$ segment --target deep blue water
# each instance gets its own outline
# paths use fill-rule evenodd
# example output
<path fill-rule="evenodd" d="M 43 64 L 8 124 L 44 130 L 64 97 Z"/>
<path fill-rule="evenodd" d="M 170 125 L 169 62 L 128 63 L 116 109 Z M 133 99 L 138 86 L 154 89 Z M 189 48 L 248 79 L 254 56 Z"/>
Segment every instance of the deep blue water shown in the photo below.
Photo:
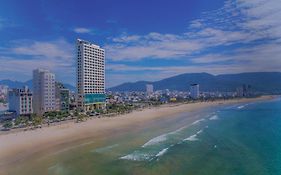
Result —
<path fill-rule="evenodd" d="M 166 174 L 187 174 L 242 175 L 277 175 L 281 174 L 281 99 L 276 99 L 271 101 L 254 103 L 242 105 L 237 105 L 221 109 L 215 112 L 214 117 L 209 118 L 209 121 L 205 121 L 198 127 L 204 128 L 203 132 L 196 136 L 197 140 L 190 142 L 184 142 L 173 147 L 157 162 L 152 166 L 168 166 L 174 163 L 174 168 L 171 168 L 172 172 Z"/>
<path fill-rule="evenodd" d="M 154 138 L 155 143 L 150 141 L 145 144 L 150 143 L 155 145 L 148 145 L 148 149 L 141 148 L 130 154 L 126 158 L 135 161 L 139 159 L 146 163 L 145 164 L 135 163 L 135 168 L 131 168 L 136 172 L 140 165 L 144 174 L 174 174 L 178 175 L 182 174 L 211 175 L 276 175 L 281 174 L 281 99 L 276 99 L 270 101 L 236 105 L 210 110 L 209 114 L 202 114 L 207 116 L 205 120 L 201 120 L 197 123 L 186 128 L 177 130 L 166 136 L 166 140 L 161 141 L 162 136 Z M 157 150 L 155 154 L 154 148 Z"/>

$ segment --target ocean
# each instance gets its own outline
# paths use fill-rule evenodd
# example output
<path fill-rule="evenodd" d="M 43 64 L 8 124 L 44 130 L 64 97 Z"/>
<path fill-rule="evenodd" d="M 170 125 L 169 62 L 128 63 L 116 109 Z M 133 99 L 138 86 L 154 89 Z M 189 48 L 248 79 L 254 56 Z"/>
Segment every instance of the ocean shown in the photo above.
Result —
<path fill-rule="evenodd" d="M 24 161 L 14 168 L 13 174 L 70 175 L 91 175 L 95 174 L 100 175 L 154 175 L 158 174 L 163 175 L 277 175 L 281 173 L 281 99 L 275 99 L 270 101 L 240 104 L 206 109 L 200 112 L 186 113 L 173 117 L 168 120 L 158 120 L 154 121 L 149 125 L 140 127 L 131 132 L 125 133 L 117 137 L 107 138 L 97 141 L 93 140 L 89 140 L 64 150 L 59 151 L 44 157 L 38 156 L 29 161 Z M 186 119 L 190 115 L 198 115 L 198 120 L 189 124 Z"/>

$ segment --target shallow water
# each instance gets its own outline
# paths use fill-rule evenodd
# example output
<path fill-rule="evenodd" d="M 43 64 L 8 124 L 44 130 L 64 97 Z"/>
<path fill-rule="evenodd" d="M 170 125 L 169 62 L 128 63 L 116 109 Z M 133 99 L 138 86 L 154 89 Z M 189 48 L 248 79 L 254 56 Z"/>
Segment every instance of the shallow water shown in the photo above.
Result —
<path fill-rule="evenodd" d="M 161 120 L 156 120 L 145 126 L 140 126 L 129 132 L 116 137 L 105 138 L 101 140 L 88 140 L 46 156 L 41 157 L 39 156 L 35 157 L 31 160 L 21 162 L 12 170 L 12 174 L 21 174 L 78 175 L 99 174 L 97 175 L 120 174 L 124 175 L 129 174 L 155 174 L 168 175 L 172 174 L 221 175 L 245 175 L 252 174 L 256 175 L 281 174 L 281 150 L 280 146 L 281 140 L 281 99 L 272 101 L 238 105 L 226 106 L 194 113 L 187 113 Z M 197 120 L 192 122 L 188 121 L 189 115 L 198 116 Z"/>

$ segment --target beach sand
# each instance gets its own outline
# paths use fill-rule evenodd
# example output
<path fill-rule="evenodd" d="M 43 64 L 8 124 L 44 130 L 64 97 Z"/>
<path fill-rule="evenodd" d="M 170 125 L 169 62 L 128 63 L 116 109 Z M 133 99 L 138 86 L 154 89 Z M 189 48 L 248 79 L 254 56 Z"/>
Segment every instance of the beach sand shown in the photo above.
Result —
<path fill-rule="evenodd" d="M 45 127 L 41 129 L 4 134 L 0 135 L 0 174 L 5 174 L 5 169 L 11 166 L 18 161 L 23 160 L 39 152 L 43 152 L 48 153 L 48 150 L 57 151 L 66 147 L 75 145 L 77 142 L 87 138 L 95 139 L 99 140 L 99 139 L 118 134 L 118 132 L 129 132 L 134 129 L 134 127 L 147 124 L 151 121 L 163 118 L 167 118 L 180 113 L 197 111 L 209 107 L 229 104 L 255 102 L 254 101 L 273 99 L 273 96 L 264 96 L 256 98 L 244 99 L 224 100 L 212 102 L 204 102 L 185 104 L 163 105 L 159 107 L 154 107 L 149 109 L 145 109 L 141 111 L 135 111 L 131 113 L 114 117 L 96 118 L 85 121 L 87 122 L 77 123 L 71 122 L 49 127 Z M 191 119 L 190 122 L 194 122 L 197 118 Z"/>

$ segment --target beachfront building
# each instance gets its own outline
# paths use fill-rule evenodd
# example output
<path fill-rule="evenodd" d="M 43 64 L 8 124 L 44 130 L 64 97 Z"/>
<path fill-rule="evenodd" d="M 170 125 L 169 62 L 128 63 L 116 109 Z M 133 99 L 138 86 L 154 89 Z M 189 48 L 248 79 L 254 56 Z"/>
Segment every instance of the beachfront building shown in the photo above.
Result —
<path fill-rule="evenodd" d="M 3 102 L 5 103 L 7 101 L 8 91 L 8 86 L 4 85 L 0 85 L 0 105 L 2 101 Z"/>
<path fill-rule="evenodd" d="M 55 75 L 49 71 L 47 70 L 41 69 L 37 69 L 33 71 L 33 107 L 34 113 L 41 115 L 49 111 L 54 111 L 56 107 L 55 94 Z"/>
<path fill-rule="evenodd" d="M 27 86 L 26 86 L 21 89 L 13 89 L 9 91 L 8 96 L 9 107 L 9 111 L 12 111 L 16 113 L 16 116 L 23 115 L 29 115 L 33 113 L 32 102 L 32 94 L 30 90 L 29 90 Z"/>
<path fill-rule="evenodd" d="M 69 111 L 70 99 L 70 93 L 69 89 L 66 88 L 62 83 L 58 82 L 55 83 L 56 87 L 55 93 L 56 99 L 56 110 L 65 112 Z"/>
<path fill-rule="evenodd" d="M 190 87 L 190 97 L 194 99 L 198 99 L 200 94 L 199 89 L 199 84 L 191 84 Z"/>
<path fill-rule="evenodd" d="M 154 89 L 153 85 L 151 84 L 147 84 L 146 86 L 146 90 L 147 94 L 152 94 Z"/>
<path fill-rule="evenodd" d="M 239 97 L 248 97 L 252 95 L 253 94 L 251 88 L 252 90 L 251 85 L 243 84 L 243 86 L 237 88 L 236 91 L 236 95 Z"/>
<path fill-rule="evenodd" d="M 1 94 L 6 95 L 8 94 L 8 88 L 9 90 L 8 86 L 4 85 L 0 85 L 0 94 L 3 95 Z"/>
<path fill-rule="evenodd" d="M 105 51 L 99 46 L 84 40 L 77 39 L 77 95 L 77 107 L 82 110 L 87 111 L 103 108 L 105 107 L 106 96 L 105 95 Z"/>

